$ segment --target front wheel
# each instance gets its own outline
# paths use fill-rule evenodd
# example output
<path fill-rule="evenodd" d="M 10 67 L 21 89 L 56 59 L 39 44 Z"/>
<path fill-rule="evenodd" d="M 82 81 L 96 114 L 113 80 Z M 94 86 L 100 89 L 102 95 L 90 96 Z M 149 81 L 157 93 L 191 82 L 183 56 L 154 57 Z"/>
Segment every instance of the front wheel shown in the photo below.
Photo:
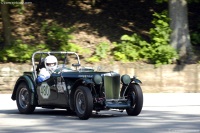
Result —
<path fill-rule="evenodd" d="M 20 113 L 24 114 L 28 114 L 32 113 L 35 109 L 35 106 L 30 104 L 31 99 L 30 95 L 31 97 L 31 94 L 29 90 L 28 89 L 28 85 L 27 87 L 26 83 L 23 83 L 19 84 L 19 85 L 17 89 L 16 98 L 16 100 L 17 106 Z"/>
<path fill-rule="evenodd" d="M 131 105 L 130 108 L 126 109 L 127 114 L 131 116 L 135 116 L 139 115 L 142 109 L 143 105 L 143 93 L 141 88 L 140 85 L 136 84 L 130 84 L 129 88 L 128 86 L 128 91 L 127 95 L 129 100 L 130 100 Z"/>
<path fill-rule="evenodd" d="M 93 105 L 93 100 L 91 92 L 89 89 L 89 88 L 83 86 L 79 86 L 76 91 L 75 94 L 74 100 L 75 104 L 75 111 L 77 115 L 80 119 L 85 120 L 90 119 L 88 118 L 92 115 Z"/>
<path fill-rule="evenodd" d="M 74 111 L 69 108 L 71 107 L 67 107 L 66 112 L 68 114 L 76 115 L 75 114 L 75 112 Z"/>

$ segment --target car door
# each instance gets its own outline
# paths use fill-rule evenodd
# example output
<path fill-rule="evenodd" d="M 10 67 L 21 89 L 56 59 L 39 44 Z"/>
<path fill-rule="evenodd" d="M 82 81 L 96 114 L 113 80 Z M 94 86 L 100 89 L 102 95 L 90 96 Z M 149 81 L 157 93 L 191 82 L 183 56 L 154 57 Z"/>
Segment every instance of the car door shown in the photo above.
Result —
<path fill-rule="evenodd" d="M 55 102 L 58 97 L 57 89 L 56 84 L 56 77 L 52 76 L 50 78 L 46 80 L 39 84 L 38 84 L 37 88 L 38 100 L 39 105 L 43 105 L 44 104 L 46 105 L 55 103 Z"/>

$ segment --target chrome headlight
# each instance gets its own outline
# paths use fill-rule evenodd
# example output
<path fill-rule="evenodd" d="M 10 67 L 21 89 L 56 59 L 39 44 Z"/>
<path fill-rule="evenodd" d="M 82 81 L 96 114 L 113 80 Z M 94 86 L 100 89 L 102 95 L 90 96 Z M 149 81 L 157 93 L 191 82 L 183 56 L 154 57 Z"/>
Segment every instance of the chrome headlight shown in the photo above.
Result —
<path fill-rule="evenodd" d="M 102 83 L 102 77 L 99 75 L 97 74 L 93 76 L 93 81 L 95 84 L 99 84 L 98 85 Z"/>
<path fill-rule="evenodd" d="M 126 74 L 121 77 L 121 82 L 126 85 L 128 85 L 131 81 L 131 79 L 129 75 Z"/>

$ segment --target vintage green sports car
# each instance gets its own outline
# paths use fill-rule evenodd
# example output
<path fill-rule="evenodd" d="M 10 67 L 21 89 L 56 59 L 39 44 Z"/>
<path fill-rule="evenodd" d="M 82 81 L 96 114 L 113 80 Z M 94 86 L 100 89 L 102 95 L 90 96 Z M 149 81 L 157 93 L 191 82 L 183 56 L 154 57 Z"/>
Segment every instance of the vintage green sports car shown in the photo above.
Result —
<path fill-rule="evenodd" d="M 140 85 L 141 81 L 134 76 L 132 78 L 128 75 L 121 75 L 112 71 L 108 72 L 101 71 L 97 71 L 91 68 L 81 67 L 80 62 L 79 56 L 74 52 L 62 52 L 58 51 L 48 52 L 40 52 L 40 51 L 33 53 L 32 58 L 33 71 L 28 72 L 24 72 L 24 74 L 17 79 L 12 95 L 12 100 L 16 100 L 17 106 L 20 113 L 24 114 L 28 114 L 33 113 L 36 107 L 48 108 L 52 109 L 57 108 L 63 109 L 67 109 L 67 111 L 75 112 L 78 117 L 83 120 L 88 120 L 91 116 L 93 111 L 98 112 L 102 110 L 109 110 L 113 109 L 121 111 L 126 110 L 127 114 L 131 116 L 135 116 L 139 115 L 142 109 L 143 105 L 143 94 Z M 37 82 L 38 74 L 40 70 L 44 66 L 43 59 L 48 55 L 53 55 L 57 57 L 59 66 L 51 75 L 50 78 L 40 83 Z M 73 62 L 73 64 L 69 63 Z"/>

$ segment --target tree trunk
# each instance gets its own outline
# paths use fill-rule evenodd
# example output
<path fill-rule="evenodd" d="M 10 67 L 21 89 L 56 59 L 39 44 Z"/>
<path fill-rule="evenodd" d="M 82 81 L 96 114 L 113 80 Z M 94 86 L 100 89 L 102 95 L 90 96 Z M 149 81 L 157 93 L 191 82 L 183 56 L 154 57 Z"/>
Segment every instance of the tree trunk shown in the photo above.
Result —
<path fill-rule="evenodd" d="M 2 49 L 5 45 L 6 46 L 11 45 L 11 27 L 10 20 L 9 9 L 9 5 L 7 4 L 1 4 L 1 13 L 3 25 L 3 32 L 4 44 L 1 44 Z"/>
<path fill-rule="evenodd" d="M 170 28 L 171 26 L 172 32 L 170 41 L 172 46 L 178 51 L 181 63 L 190 63 L 193 55 L 192 48 L 190 40 L 189 30 L 188 23 L 188 17 L 187 0 L 169 0 L 169 15 L 171 19 Z"/>
<path fill-rule="evenodd" d="M 95 7 L 96 1 L 96 0 L 92 0 L 91 2 L 93 7 L 94 5 Z"/>
<path fill-rule="evenodd" d="M 24 11 L 25 11 L 24 1 L 25 2 L 24 0 L 20 0 L 22 1 L 20 2 L 24 4 L 21 4 L 21 10 Z"/>

